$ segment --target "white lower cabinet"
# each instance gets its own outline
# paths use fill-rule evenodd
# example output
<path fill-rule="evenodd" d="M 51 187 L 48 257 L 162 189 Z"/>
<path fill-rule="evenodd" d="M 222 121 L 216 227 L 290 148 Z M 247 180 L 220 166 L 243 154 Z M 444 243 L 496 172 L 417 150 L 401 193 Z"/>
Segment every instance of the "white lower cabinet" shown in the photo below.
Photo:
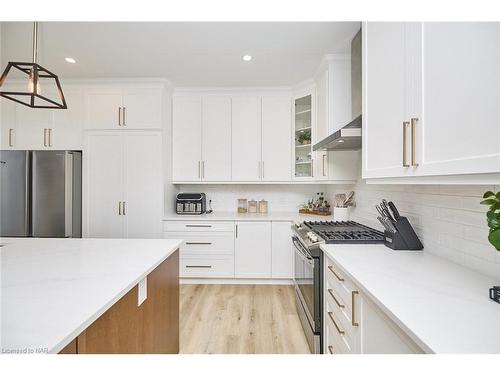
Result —
<path fill-rule="evenodd" d="M 342 271 L 338 265 L 327 256 L 325 256 L 324 281 L 324 325 L 323 329 L 324 339 L 324 354 L 398 354 L 419 353 L 423 352 L 396 324 L 373 303 L 368 296 L 364 295 L 353 281 Z"/>
<path fill-rule="evenodd" d="M 291 238 L 292 234 L 290 222 L 272 222 L 272 271 L 271 269 L 272 278 L 293 279 L 293 269 L 294 253 Z"/>
<path fill-rule="evenodd" d="M 251 221 L 183 221 L 165 221 L 163 225 L 164 238 L 185 240 L 180 249 L 180 276 L 186 278 L 219 278 L 242 279 L 274 279 L 276 283 L 289 282 L 293 277 L 293 255 L 291 237 L 291 222 Z"/>
<path fill-rule="evenodd" d="M 235 222 L 235 276 L 241 278 L 271 278 L 272 244 L 272 229 L 271 222 Z"/>
<path fill-rule="evenodd" d="M 163 211 L 163 180 L 161 171 L 162 149 L 162 137 L 161 132 L 149 131 L 132 131 L 128 132 L 106 131 L 92 131 L 85 134 L 84 163 L 84 237 L 99 238 L 161 238 L 161 218 Z"/>

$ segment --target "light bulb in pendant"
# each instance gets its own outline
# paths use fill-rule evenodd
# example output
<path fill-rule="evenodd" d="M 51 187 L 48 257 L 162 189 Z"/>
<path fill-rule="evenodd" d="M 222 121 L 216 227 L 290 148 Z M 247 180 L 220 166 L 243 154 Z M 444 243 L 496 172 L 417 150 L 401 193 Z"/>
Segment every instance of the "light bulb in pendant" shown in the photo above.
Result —
<path fill-rule="evenodd" d="M 35 87 L 34 86 L 34 82 L 33 71 L 32 71 L 29 76 L 28 89 L 29 92 L 32 93 L 37 94 L 41 94 L 41 91 L 40 82 L 38 79 L 36 87 L 36 92 L 34 92 Z"/>

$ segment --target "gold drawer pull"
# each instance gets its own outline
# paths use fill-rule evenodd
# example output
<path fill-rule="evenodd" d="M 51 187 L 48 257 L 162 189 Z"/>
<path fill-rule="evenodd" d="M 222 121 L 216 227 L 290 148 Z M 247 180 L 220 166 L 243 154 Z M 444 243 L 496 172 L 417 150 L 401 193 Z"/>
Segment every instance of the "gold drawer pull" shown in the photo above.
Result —
<path fill-rule="evenodd" d="M 411 118 L 411 165 L 416 167 L 416 166 L 420 165 L 416 162 L 415 151 L 415 127 L 418 120 L 418 118 Z"/>
<path fill-rule="evenodd" d="M 359 294 L 358 291 L 353 291 L 351 292 L 352 296 L 352 307 L 351 318 L 352 326 L 359 326 L 359 323 L 356 322 L 356 307 L 355 303 L 356 301 L 355 297 Z"/>
<path fill-rule="evenodd" d="M 328 291 L 331 296 L 334 300 L 335 301 L 339 308 L 344 308 L 345 306 L 345 305 L 340 303 L 337 299 L 333 293 L 333 290 L 332 289 L 328 289 Z"/>
<path fill-rule="evenodd" d="M 334 270 L 332 266 L 328 266 L 328 268 L 335 276 L 338 280 L 343 282 L 344 280 L 344 278 L 341 278 Z"/>
<path fill-rule="evenodd" d="M 340 335 L 344 335 L 345 333 L 345 331 L 341 330 L 339 326 L 336 322 L 333 316 L 333 314 L 332 312 L 328 312 L 328 314 L 334 325 L 336 329 Z"/>
<path fill-rule="evenodd" d="M 189 268 L 212 268 L 212 266 L 210 265 L 187 265 L 184 267 Z"/>
<path fill-rule="evenodd" d="M 184 244 L 189 245 L 212 245 L 212 243 L 210 242 L 187 242 Z"/>
<path fill-rule="evenodd" d="M 406 121 L 404 122 L 403 123 L 403 167 L 410 167 L 410 166 L 407 161 L 407 150 L 406 146 L 407 132 L 407 127 L 408 127 L 410 123 Z"/>
<path fill-rule="evenodd" d="M 330 354 L 334 354 L 333 348 L 334 347 L 330 345 L 329 344 L 328 349 L 330 353 Z"/>

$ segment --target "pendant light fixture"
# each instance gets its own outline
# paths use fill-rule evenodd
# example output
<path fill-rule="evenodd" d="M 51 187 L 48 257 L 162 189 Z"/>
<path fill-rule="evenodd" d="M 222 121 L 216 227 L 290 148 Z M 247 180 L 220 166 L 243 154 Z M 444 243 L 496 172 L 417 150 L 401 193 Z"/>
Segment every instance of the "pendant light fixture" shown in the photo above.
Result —
<path fill-rule="evenodd" d="M 0 79 L 0 89 L 5 83 L 14 73 L 17 70 L 23 73 L 23 77 L 27 77 L 27 82 L 24 90 L 16 91 L 8 91 L 0 90 L 0 96 L 1 96 L 32 108 L 61 109 L 67 109 L 67 105 L 65 99 L 58 77 L 54 74 L 37 63 L 38 45 L 38 22 L 33 22 L 33 62 L 9 62 Z M 58 98 L 53 100 L 49 98 L 45 91 L 50 91 L 51 88 L 56 90 Z"/>

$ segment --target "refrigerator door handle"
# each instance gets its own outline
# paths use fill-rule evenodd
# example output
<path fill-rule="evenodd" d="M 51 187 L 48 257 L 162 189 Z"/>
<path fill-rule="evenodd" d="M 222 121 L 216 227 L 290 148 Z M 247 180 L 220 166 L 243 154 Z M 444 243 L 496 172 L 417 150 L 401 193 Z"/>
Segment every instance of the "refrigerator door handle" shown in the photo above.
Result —
<path fill-rule="evenodd" d="M 73 237 L 73 154 L 67 151 L 65 154 L 65 237 Z"/>

